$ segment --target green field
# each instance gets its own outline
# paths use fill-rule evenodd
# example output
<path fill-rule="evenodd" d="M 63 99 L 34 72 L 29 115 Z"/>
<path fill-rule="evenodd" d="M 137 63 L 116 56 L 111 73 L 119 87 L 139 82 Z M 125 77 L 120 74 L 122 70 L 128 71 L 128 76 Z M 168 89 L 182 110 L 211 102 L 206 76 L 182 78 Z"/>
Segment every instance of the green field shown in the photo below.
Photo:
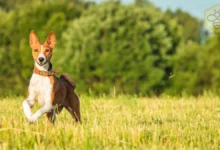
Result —
<path fill-rule="evenodd" d="M 19 150 L 30 149 L 42 150 L 67 149 L 116 149 L 220 149 L 220 98 L 208 95 L 196 98 L 187 97 L 185 98 L 171 98 L 167 97 L 157 98 L 139 98 L 127 96 L 94 98 L 85 96 L 80 97 L 81 101 L 82 125 L 77 125 L 65 109 L 61 114 L 60 114 L 54 126 L 46 129 L 45 116 L 42 116 L 35 124 L 29 124 L 25 118 L 22 110 L 21 103 L 24 98 L 1 98 L 0 103 L 0 149 L 4 150 L 21 149 Z"/>

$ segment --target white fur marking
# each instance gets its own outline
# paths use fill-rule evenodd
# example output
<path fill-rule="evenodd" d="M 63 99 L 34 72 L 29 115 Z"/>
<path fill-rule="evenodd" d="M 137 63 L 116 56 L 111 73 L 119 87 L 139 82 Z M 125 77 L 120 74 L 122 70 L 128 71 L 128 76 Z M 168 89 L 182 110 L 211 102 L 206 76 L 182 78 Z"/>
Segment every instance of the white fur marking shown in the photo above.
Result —
<path fill-rule="evenodd" d="M 48 62 L 45 64 L 41 66 L 36 62 L 35 61 L 35 65 L 39 70 L 44 71 L 48 71 L 49 67 L 49 63 Z"/>
<path fill-rule="evenodd" d="M 51 102 L 51 94 L 53 86 L 50 82 L 50 81 L 49 77 L 41 76 L 37 74 L 33 73 L 33 74 L 30 81 L 29 88 L 29 96 L 22 104 L 24 111 L 25 115 L 30 122 L 34 122 L 43 114 L 52 110 L 53 107 L 52 106 L 50 102 Z M 35 97 L 36 98 L 39 104 L 43 107 L 37 111 L 32 116 L 31 110 L 30 108 L 34 101 L 35 101 Z"/>
<path fill-rule="evenodd" d="M 67 108 L 71 111 L 72 111 L 72 108 L 70 107 Z"/>
<path fill-rule="evenodd" d="M 40 54 L 38 56 L 37 62 L 38 61 L 38 63 L 42 63 L 43 64 L 47 61 L 45 55 L 43 53 L 43 48 L 44 50 L 43 45 L 41 45 L 40 48 Z M 43 62 L 39 62 L 38 59 L 40 58 L 40 57 L 44 58 L 44 61 Z"/>
<path fill-rule="evenodd" d="M 38 99 L 39 104 L 42 106 L 47 103 L 50 103 L 51 98 L 52 86 L 53 86 L 50 82 L 50 81 L 49 77 L 45 76 L 42 76 L 38 74 L 33 74 L 31 78 L 29 87 L 29 91 L 31 91 L 35 93 L 36 93 L 36 99 Z"/>
<path fill-rule="evenodd" d="M 73 111 L 71 107 L 68 107 L 68 109 L 70 113 L 72 116 L 73 118 L 74 116 Z"/>
<path fill-rule="evenodd" d="M 40 52 L 42 55 L 43 51 L 43 46 L 42 44 L 40 50 L 41 48 L 41 52 Z"/>
<path fill-rule="evenodd" d="M 24 112 L 24 113 L 27 118 L 30 119 L 30 118 L 32 114 L 31 109 L 29 105 L 27 100 L 25 100 L 25 102 L 24 100 L 22 104 Z"/>

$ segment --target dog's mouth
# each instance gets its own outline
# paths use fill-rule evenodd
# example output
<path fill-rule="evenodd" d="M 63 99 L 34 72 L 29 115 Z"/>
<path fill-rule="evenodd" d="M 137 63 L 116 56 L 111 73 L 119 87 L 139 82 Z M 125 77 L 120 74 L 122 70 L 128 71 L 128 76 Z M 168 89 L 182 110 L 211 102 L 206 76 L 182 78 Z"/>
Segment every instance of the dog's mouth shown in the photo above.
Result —
<path fill-rule="evenodd" d="M 44 61 L 45 62 L 40 62 L 36 60 L 34 61 L 40 66 L 42 66 L 46 64 L 47 62 L 48 64 L 48 60 Z"/>

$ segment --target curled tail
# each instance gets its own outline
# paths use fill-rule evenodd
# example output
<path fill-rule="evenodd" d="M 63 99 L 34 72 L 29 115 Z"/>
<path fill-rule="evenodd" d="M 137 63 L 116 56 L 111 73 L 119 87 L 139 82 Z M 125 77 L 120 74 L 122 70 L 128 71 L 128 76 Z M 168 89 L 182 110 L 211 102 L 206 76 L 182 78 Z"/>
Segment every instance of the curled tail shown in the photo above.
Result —
<path fill-rule="evenodd" d="M 67 81 L 73 88 L 74 90 L 76 88 L 76 84 L 75 83 L 72 79 L 70 75 L 66 74 L 63 74 L 59 77 Z"/>

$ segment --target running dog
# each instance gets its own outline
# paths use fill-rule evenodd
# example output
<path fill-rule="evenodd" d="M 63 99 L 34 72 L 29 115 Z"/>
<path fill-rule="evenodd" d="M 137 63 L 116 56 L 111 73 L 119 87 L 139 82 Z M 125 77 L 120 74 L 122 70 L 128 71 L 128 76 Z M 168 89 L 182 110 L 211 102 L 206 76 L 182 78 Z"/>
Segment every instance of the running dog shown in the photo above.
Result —
<path fill-rule="evenodd" d="M 24 113 L 28 121 L 31 123 L 35 122 L 38 118 L 44 114 L 46 114 L 49 122 L 54 123 L 57 115 L 61 112 L 64 106 L 67 110 L 77 122 L 80 122 L 80 102 L 78 97 L 75 93 L 74 90 L 76 86 L 71 77 L 67 74 L 63 74 L 58 78 L 54 75 L 59 70 L 52 70 L 52 65 L 50 61 L 54 47 L 56 42 L 56 38 L 54 33 L 50 32 L 45 42 L 44 43 L 40 43 L 37 36 L 33 30 L 30 32 L 29 43 L 32 50 L 32 54 L 34 61 L 34 68 L 32 76 L 29 84 L 28 91 L 28 95 L 27 99 L 23 101 L 22 105 L 23 107 Z M 36 100 L 42 107 L 33 114 L 32 115 L 31 109 L 34 105 Z"/>

